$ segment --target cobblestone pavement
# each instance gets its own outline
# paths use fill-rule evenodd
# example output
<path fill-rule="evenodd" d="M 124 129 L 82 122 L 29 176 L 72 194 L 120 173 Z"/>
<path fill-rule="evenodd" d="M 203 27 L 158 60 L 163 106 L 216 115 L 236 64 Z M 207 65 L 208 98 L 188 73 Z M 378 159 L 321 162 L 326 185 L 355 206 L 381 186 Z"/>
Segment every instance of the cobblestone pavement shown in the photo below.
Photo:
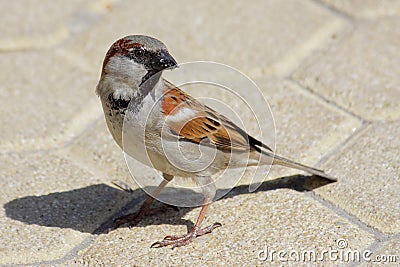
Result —
<path fill-rule="evenodd" d="M 76 0 L 2 1 L 0 10 L 2 25 L 0 29 L 0 122 L 0 179 L 2 186 L 0 218 L 0 265 L 22 266 L 87 265 L 91 266 L 218 265 L 357 265 L 370 266 L 379 261 L 397 260 L 393 265 L 400 264 L 400 14 L 400 1 L 390 0 L 348 0 L 222 1 L 146 1 Z M 137 209 L 145 195 L 131 180 L 123 156 L 107 131 L 99 101 L 94 92 L 104 55 L 111 43 L 122 36 L 141 33 L 154 36 L 164 41 L 178 61 L 210 60 L 236 67 L 255 81 L 271 105 L 276 125 L 276 150 L 281 154 L 318 167 L 339 178 L 338 182 L 329 184 L 296 171 L 274 167 L 258 191 L 249 195 L 245 180 L 224 198 L 214 203 L 207 214 L 205 225 L 219 220 L 224 226 L 186 246 L 176 249 L 150 249 L 150 245 L 167 234 L 184 233 L 197 217 L 200 208 L 183 208 L 147 217 L 136 227 L 107 231 L 114 217 L 120 214 Z M 361 262 L 326 256 L 323 262 L 295 262 L 296 254 L 291 253 L 291 261 L 283 262 L 292 250 L 299 253 L 312 250 L 320 257 L 324 250 L 371 252 L 371 262 Z M 130 182 L 133 192 L 125 192 L 111 185 L 114 179 Z M 286 252 L 281 259 L 268 257 L 273 250 Z"/>

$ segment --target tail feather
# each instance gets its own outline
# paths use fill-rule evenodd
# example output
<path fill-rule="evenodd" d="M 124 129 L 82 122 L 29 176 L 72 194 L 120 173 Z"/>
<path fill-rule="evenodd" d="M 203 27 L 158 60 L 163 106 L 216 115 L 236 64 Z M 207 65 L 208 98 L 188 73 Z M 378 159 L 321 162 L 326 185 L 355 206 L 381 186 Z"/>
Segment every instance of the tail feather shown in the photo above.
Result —
<path fill-rule="evenodd" d="M 262 151 L 261 153 L 274 158 L 273 163 L 274 164 L 276 164 L 296 169 L 304 171 L 333 181 L 337 181 L 337 178 L 336 178 L 325 173 L 324 171 L 298 163 L 294 161 L 276 155 L 272 155 L 272 153 L 266 151 Z"/>

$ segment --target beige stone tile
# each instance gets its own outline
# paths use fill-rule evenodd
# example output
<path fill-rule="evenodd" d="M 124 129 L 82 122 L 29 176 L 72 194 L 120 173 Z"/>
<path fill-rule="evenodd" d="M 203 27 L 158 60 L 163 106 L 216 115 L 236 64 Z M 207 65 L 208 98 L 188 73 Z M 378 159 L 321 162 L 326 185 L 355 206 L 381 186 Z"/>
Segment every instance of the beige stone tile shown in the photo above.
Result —
<path fill-rule="evenodd" d="M 150 1 L 124 2 L 120 4 L 116 4 L 109 16 L 100 21 L 89 31 L 82 34 L 67 45 L 65 52 L 72 56 L 81 54 L 97 74 L 100 70 L 102 61 L 107 50 L 114 41 L 124 36 L 132 34 L 144 34 L 156 37 L 163 41 L 179 62 L 183 62 L 199 60 L 210 60 L 227 64 L 254 76 L 264 75 L 264 72 L 272 72 L 285 73 L 312 49 L 327 39 L 342 26 L 342 20 L 335 16 L 328 10 L 310 1 L 260 1 L 244 4 L 239 2 L 219 1 L 205 1 L 188 3 L 184 1 L 167 2 L 163 1 Z"/>
<path fill-rule="evenodd" d="M 335 241 L 342 238 L 347 240 L 351 249 L 362 249 L 368 246 L 374 239 L 371 235 L 325 208 L 303 194 L 287 189 L 282 189 L 271 191 L 263 191 L 253 194 L 247 194 L 246 189 L 232 193 L 231 197 L 214 203 L 209 210 L 204 226 L 219 220 L 223 225 L 211 234 L 197 239 L 190 245 L 172 250 L 168 248 L 156 249 L 149 248 L 152 242 L 162 239 L 166 234 L 177 234 L 186 233 L 185 220 L 195 221 L 199 208 L 192 210 L 182 208 L 178 214 L 172 212 L 163 215 L 148 217 L 137 227 L 130 229 L 120 229 L 101 236 L 85 251 L 81 253 L 74 262 L 79 264 L 132 265 L 187 265 L 220 266 L 224 264 L 233 265 L 250 265 L 272 263 L 270 258 L 264 262 L 257 259 L 258 252 L 267 246 L 271 250 L 282 250 L 288 252 L 292 250 L 314 250 L 318 255 L 323 249 L 336 248 Z M 327 260 L 324 265 L 335 265 Z M 274 264 L 281 263 L 275 258 Z M 297 262 L 288 262 L 295 266 Z"/>
<path fill-rule="evenodd" d="M 378 0 L 380 1 L 372 0 L 354 0 L 350 1 L 344 0 L 323 0 L 327 5 L 346 13 L 352 16 L 366 18 L 374 18 L 382 16 L 391 16 L 400 14 L 400 5 L 399 1 L 393 0 Z"/>
<path fill-rule="evenodd" d="M 283 80 L 272 80 L 258 83 L 263 93 L 269 100 L 275 120 L 277 139 L 277 149 L 285 149 L 285 154 L 298 154 L 301 158 L 306 157 L 306 151 L 310 152 L 316 150 L 321 151 L 316 158 L 319 158 L 330 149 L 353 133 L 361 124 L 359 120 L 347 114 L 328 104 L 291 82 Z"/>
<path fill-rule="evenodd" d="M 50 52 L 13 52 L 0 54 L 0 68 L 2 72 L 0 79 L 1 122 L 2 126 L 0 130 L 0 148 L 7 150 L 15 150 L 50 147 L 69 139 L 85 127 L 87 123 L 95 117 L 100 116 L 100 107 L 94 91 L 97 81 L 96 77 L 78 69 L 65 61 L 62 57 Z"/>
<path fill-rule="evenodd" d="M 18 37 L 22 35 L 44 35 L 59 27 L 64 24 L 73 13 L 83 6 L 80 1 L 70 1 L 66 4 L 61 1 L 43 1 L 39 4 L 28 0 L 23 0 L 21 1 L 6 1 L 2 3 L 2 14 L 3 22 L 9 27 L 2 27 L 2 38 L 11 37 Z"/>
<path fill-rule="evenodd" d="M 356 22 L 354 28 L 347 33 L 343 38 L 337 38 L 337 41 L 317 54 L 310 56 L 295 73 L 294 76 L 300 83 L 328 99 L 337 103 L 347 109 L 368 120 L 392 120 L 399 119 L 400 109 L 398 103 L 400 99 L 400 80 L 398 75 L 400 55 L 398 47 L 400 40 L 400 19 L 393 18 L 373 21 L 362 21 Z"/>
<path fill-rule="evenodd" d="M 269 102 L 273 113 L 276 129 L 276 152 L 277 154 L 308 165 L 314 166 L 325 155 L 346 139 L 352 134 L 361 126 L 361 122 L 357 119 L 320 100 L 320 99 L 302 89 L 297 85 L 289 81 L 271 80 L 263 80 L 255 79 L 258 85 Z M 273 166 L 269 177 L 279 177 L 283 175 L 300 174 L 300 171 L 279 167 Z"/>
<path fill-rule="evenodd" d="M 388 241 L 383 243 L 379 248 L 370 255 L 366 261 L 361 264 L 361 266 L 375 266 L 379 265 L 386 266 L 398 266 L 400 261 L 400 253 L 399 255 L 400 247 L 400 242 L 399 238 L 394 240 Z"/>
<path fill-rule="evenodd" d="M 68 2 L 57 0 L 53 1 L 49 0 L 38 3 L 30 0 L 23 0 L 19 1 L 2 1 L 2 7 L 0 11 L 0 15 L 2 18 L 2 25 L 7 25 L 0 28 L 0 50 L 13 51 L 20 49 L 31 49 L 46 48 L 58 43 L 68 38 L 71 34 L 83 27 L 82 25 L 87 24 L 97 11 L 95 7 L 99 6 L 98 0 L 85 1 L 73 0 Z"/>
<path fill-rule="evenodd" d="M 48 152 L 40 152 L 28 154 L 2 154 L 0 162 L 0 180 L 3 186 L 0 201 L 2 208 L 0 212 L 1 234 L 0 247 L 1 255 L 0 264 L 24 264 L 59 259 L 63 257 L 74 247 L 90 236 L 103 222 L 108 219 L 124 205 L 130 197 L 129 194 L 106 185 L 103 180 L 82 169 L 65 159 Z"/>
<path fill-rule="evenodd" d="M 400 160 L 398 152 L 400 148 L 400 144 L 398 136 L 400 135 L 400 122 L 393 123 L 375 123 L 369 127 L 339 153 L 333 157 L 329 163 L 325 164 L 330 173 L 339 177 L 339 182 L 317 190 L 316 192 L 324 198 L 359 218 L 360 220 L 384 233 L 400 233 L 400 200 L 399 193 L 400 189 L 399 182 L 400 173 L 399 164 Z"/>
<path fill-rule="evenodd" d="M 120 180 L 128 184 L 132 189 L 137 188 L 131 177 L 122 152 L 113 139 L 107 128 L 106 123 L 104 118 L 101 118 L 96 121 L 93 126 L 75 140 L 66 148 L 58 151 L 57 153 L 77 164 L 89 169 L 99 177 L 100 177 L 106 181 Z M 139 164 L 137 169 L 140 169 Z"/>

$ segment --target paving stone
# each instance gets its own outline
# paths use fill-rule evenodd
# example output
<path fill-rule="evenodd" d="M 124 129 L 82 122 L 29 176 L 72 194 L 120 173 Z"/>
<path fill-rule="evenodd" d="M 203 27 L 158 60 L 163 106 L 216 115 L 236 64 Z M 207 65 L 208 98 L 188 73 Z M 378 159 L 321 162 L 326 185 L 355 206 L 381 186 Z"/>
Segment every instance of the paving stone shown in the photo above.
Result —
<path fill-rule="evenodd" d="M 353 117 L 327 104 L 290 81 L 256 79 L 255 81 L 269 102 L 274 116 L 276 131 L 276 147 L 275 151 L 277 154 L 308 165 L 313 166 L 325 155 L 342 142 L 361 126 L 361 122 Z M 303 172 L 283 167 L 273 166 L 268 177 L 274 178 L 296 174 L 303 174 Z M 319 167 L 324 169 L 324 165 Z M 251 172 L 255 171 L 250 169 Z"/>
<path fill-rule="evenodd" d="M 1 253 L 0 264 L 25 264 L 62 258 L 74 247 L 87 238 L 104 222 L 120 209 L 130 197 L 129 194 L 106 185 L 104 181 L 68 161 L 49 152 L 41 152 L 28 154 L 2 154 L 0 164 L 0 180 L 3 185 L 0 201 L 3 208 L 0 212 L 1 234 L 0 249 Z"/>
<path fill-rule="evenodd" d="M 102 61 L 107 50 L 114 41 L 124 36 L 132 34 L 144 34 L 154 36 L 165 42 L 171 52 L 180 63 L 197 60 L 210 60 L 227 64 L 254 76 L 264 75 L 264 72 L 275 73 L 273 72 L 285 73 L 290 69 L 313 48 L 322 43 L 343 26 L 343 20 L 335 16 L 326 9 L 310 1 L 294 1 L 260 1 L 249 3 L 244 6 L 239 2 L 234 3 L 226 1 L 204 1 L 190 3 L 189 9 L 184 1 L 176 1 L 169 3 L 162 1 L 139 1 L 134 4 L 130 2 L 125 2 L 115 5 L 110 14 L 89 31 L 84 33 L 70 42 L 66 49 L 72 54 L 81 54 L 92 67 L 97 74 L 100 70 Z M 153 13 L 156 8 L 157 14 Z"/>
<path fill-rule="evenodd" d="M 187 220 L 194 221 L 199 212 L 199 208 L 193 210 L 187 209 L 181 209 L 177 215 L 175 210 L 162 215 L 146 217 L 139 226 L 131 229 L 120 229 L 101 236 L 84 252 L 76 259 L 75 263 L 83 264 L 128 265 L 188 265 L 199 264 L 209 266 L 220 266 L 224 264 L 235 265 L 245 265 L 266 264 L 257 258 L 259 251 L 267 247 L 271 250 L 283 250 L 287 252 L 291 250 L 314 250 L 318 255 L 323 249 L 335 248 L 337 239 L 347 239 L 351 249 L 362 249 L 368 246 L 374 239 L 369 233 L 363 231 L 301 193 L 289 189 L 269 190 L 267 183 L 265 188 L 254 194 L 247 194 L 246 187 L 241 190 L 231 193 L 230 197 L 214 203 L 210 208 L 204 226 L 219 221 L 224 225 L 209 235 L 200 238 L 188 246 L 172 250 L 168 248 L 156 249 L 149 248 L 152 242 L 162 239 L 166 234 L 178 234 L 186 232 Z M 280 264 L 276 257 L 273 263 Z M 326 260 L 325 264 L 335 265 Z M 271 262 L 271 258 L 267 258 L 266 262 Z M 294 266 L 297 262 L 291 262 Z"/>
<path fill-rule="evenodd" d="M 368 120 L 394 120 L 400 118 L 400 108 L 398 104 L 400 97 L 400 80 L 398 75 L 400 58 L 398 46 L 400 39 L 400 19 L 395 18 L 372 21 L 357 21 L 353 29 L 348 32 L 343 38 L 337 38 L 336 42 L 324 49 L 319 53 L 311 56 L 303 63 L 299 70 L 295 72 L 294 76 L 300 83 L 328 99 Z"/>
<path fill-rule="evenodd" d="M 133 181 L 129 173 L 124 156 L 121 150 L 114 141 L 107 128 L 106 123 L 104 118 L 99 118 L 90 129 L 89 129 L 67 147 L 57 152 L 57 153 L 83 167 L 91 170 L 97 177 L 101 177 L 106 181 L 110 182 L 114 180 L 122 181 L 128 184 L 133 189 L 137 188 L 137 186 Z M 140 169 L 139 164 L 137 169 Z"/>
<path fill-rule="evenodd" d="M 95 15 L 89 10 L 96 11 L 97 3 L 102 1 L 94 0 L 84 2 L 77 0 L 68 1 L 68 2 L 57 0 L 54 1 L 50 0 L 43 1 L 39 4 L 34 1 L 25 0 L 19 1 L 2 1 L 2 7 L 0 11 L 0 15 L 2 18 L 2 25 L 8 25 L 0 28 L 0 50 L 11 51 L 22 49 L 33 49 L 46 48 L 66 40 L 69 36 L 77 30 L 77 22 L 79 22 L 79 14 L 87 16 L 86 17 Z"/>
<path fill-rule="evenodd" d="M 397 239 L 385 242 L 375 251 L 368 258 L 361 266 L 375 266 L 379 265 L 390 266 L 398 266 L 400 262 L 400 253 L 399 255 L 400 247 L 400 240 L 398 239 Z"/>
<path fill-rule="evenodd" d="M 339 182 L 317 190 L 316 192 L 324 198 L 354 215 L 365 223 L 384 233 L 400 233 L 400 198 L 398 193 L 400 190 L 400 182 L 399 184 L 400 170 L 399 166 L 400 158 L 398 152 L 400 148 L 400 142 L 398 137 L 400 134 L 400 122 L 394 122 L 392 123 L 377 123 L 370 126 L 350 144 L 343 148 L 341 152 L 333 157 L 331 161 L 325 164 L 331 174 L 339 177 Z"/>
<path fill-rule="evenodd" d="M 22 52 L 18 53 L 0 53 L 0 68 L 2 72 L 0 79 L 0 93 L 2 126 L 0 130 L 0 148 L 7 150 L 15 150 L 51 147 L 68 139 L 76 134 L 75 130 L 82 130 L 92 117 L 100 115 L 101 110 L 94 92 L 97 81 L 95 75 L 89 75 L 66 62 L 61 56 L 51 52 Z"/>
<path fill-rule="evenodd" d="M 315 162 L 336 145 L 343 141 L 362 125 L 359 120 L 333 107 L 291 82 L 271 80 L 257 83 L 271 104 L 271 108 L 275 119 L 276 133 L 277 152 L 287 156 L 293 156 L 300 161 L 304 159 L 305 163 Z"/>
<path fill-rule="evenodd" d="M 399 1 L 393 0 L 381 0 L 377 1 L 373 0 L 354 0 L 350 1 L 342 0 L 323 0 L 326 4 L 332 7 L 348 14 L 352 16 L 366 18 L 374 18 L 382 16 L 391 16 L 400 14 L 400 5 Z"/>

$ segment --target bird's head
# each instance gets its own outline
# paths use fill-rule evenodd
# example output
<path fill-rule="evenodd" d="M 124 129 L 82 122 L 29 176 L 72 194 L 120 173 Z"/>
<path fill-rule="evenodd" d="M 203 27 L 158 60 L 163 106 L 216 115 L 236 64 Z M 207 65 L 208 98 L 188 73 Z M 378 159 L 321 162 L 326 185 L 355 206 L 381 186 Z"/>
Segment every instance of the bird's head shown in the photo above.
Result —
<path fill-rule="evenodd" d="M 165 45 L 160 41 L 152 37 L 141 35 L 131 35 L 118 40 L 112 44 L 105 57 L 102 70 L 102 76 L 110 75 L 114 78 L 127 83 L 133 87 L 138 87 L 148 80 L 150 78 L 154 78 L 155 74 L 157 79 L 160 77 L 163 70 L 176 67 L 177 63 L 173 57 L 169 53 Z"/>

